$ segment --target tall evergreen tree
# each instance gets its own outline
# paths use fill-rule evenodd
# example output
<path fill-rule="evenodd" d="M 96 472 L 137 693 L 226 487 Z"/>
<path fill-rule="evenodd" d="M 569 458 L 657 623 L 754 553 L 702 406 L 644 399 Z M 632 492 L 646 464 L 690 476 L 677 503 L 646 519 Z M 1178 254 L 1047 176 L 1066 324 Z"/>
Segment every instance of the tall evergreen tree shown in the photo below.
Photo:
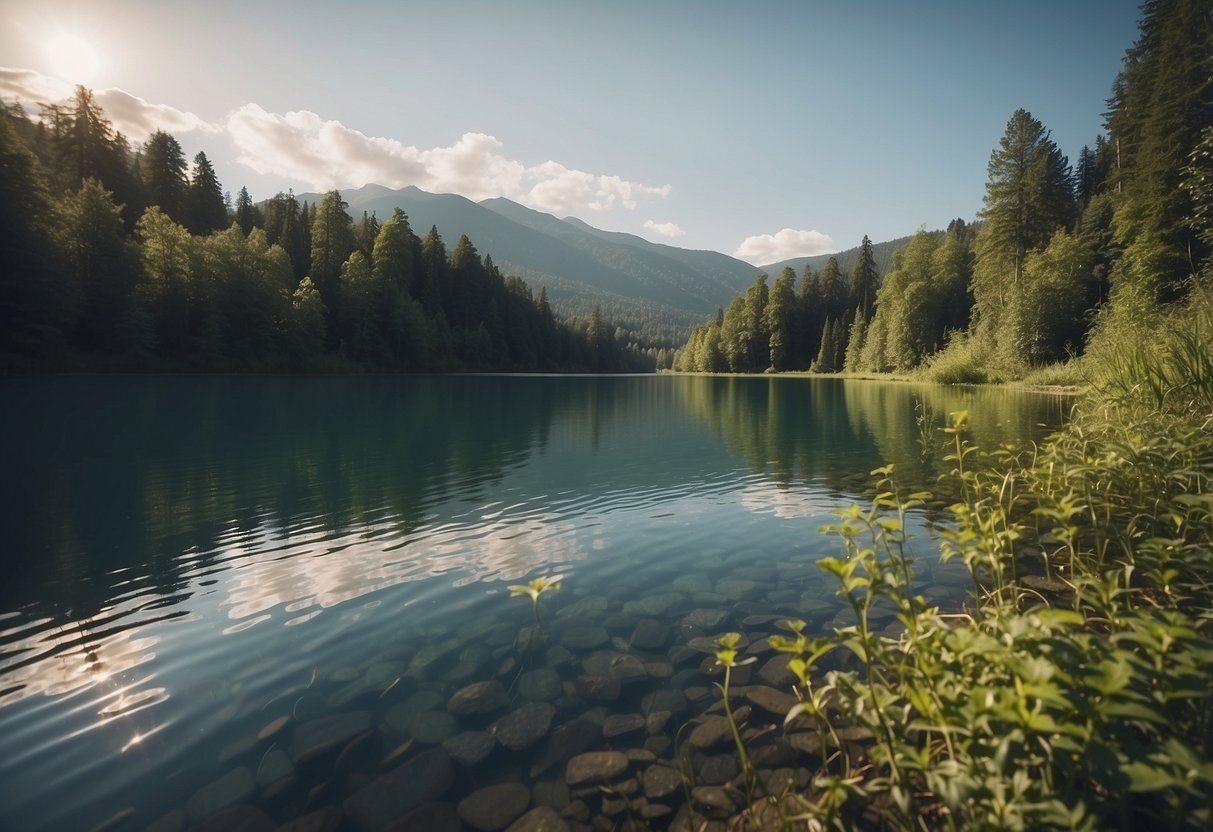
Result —
<path fill-rule="evenodd" d="M 1191 192 L 1181 186 L 1188 158 L 1200 140 L 1201 131 L 1213 123 L 1213 85 L 1210 81 L 1210 57 L 1213 53 L 1213 19 L 1206 0 L 1152 0 L 1143 4 L 1139 38 L 1126 55 L 1124 68 L 1115 85 L 1107 124 L 1115 147 L 1117 163 L 1113 178 L 1121 192 L 1115 215 L 1115 237 L 1124 248 L 1124 266 L 1118 274 L 1118 283 L 1140 302 L 1148 304 L 1176 298 L 1208 248 L 1187 222 L 1192 210 Z"/>
<path fill-rule="evenodd" d="M 194 166 L 187 191 L 188 221 L 187 226 L 191 233 L 197 235 L 205 235 L 225 229 L 230 223 L 222 189 L 212 165 L 204 152 L 200 151 L 194 156 Z"/>
<path fill-rule="evenodd" d="M 135 345 L 131 342 L 138 334 L 132 326 L 135 310 L 134 292 L 137 262 L 126 242 L 121 208 L 100 182 L 90 178 L 77 190 L 66 195 L 59 205 L 57 225 L 68 269 L 82 299 L 82 305 L 77 328 L 77 342 L 85 351 L 100 354 L 111 354 L 129 351 Z"/>
<path fill-rule="evenodd" d="M 821 302 L 823 319 L 832 318 L 838 321 L 845 312 L 847 305 L 847 290 L 843 277 L 838 259 L 832 255 L 823 267 L 821 274 Z"/>
<path fill-rule="evenodd" d="M 145 141 L 141 158 L 141 167 L 147 204 L 158 206 L 175 222 L 188 227 L 187 194 L 188 185 L 186 160 L 181 146 L 173 136 L 158 129 Z"/>
<path fill-rule="evenodd" d="M 262 223 L 260 212 L 250 195 L 246 187 L 242 186 L 237 197 L 235 212 L 235 222 L 244 235 L 248 235 L 254 227 L 259 227 Z"/>
<path fill-rule="evenodd" d="M 872 314 L 879 282 L 879 275 L 874 259 L 870 237 L 864 235 L 852 274 L 849 301 L 850 308 L 856 310 L 865 321 L 869 320 Z"/>
<path fill-rule="evenodd" d="M 8 116 L 0 117 L 0 227 L 0 330 L 0 369 L 60 357 L 64 347 L 64 334 L 76 310 L 80 298 L 65 278 L 56 254 L 52 235 L 53 208 L 42 168 L 34 154 L 23 145 Z"/>
<path fill-rule="evenodd" d="M 422 242 L 420 251 L 422 268 L 422 279 L 418 287 L 417 296 L 426 311 L 432 315 L 442 313 L 446 287 L 447 269 L 447 256 L 444 244 L 436 226 L 432 225 Z"/>
<path fill-rule="evenodd" d="M 791 267 L 785 267 L 771 288 L 766 313 L 765 329 L 769 334 L 769 369 L 775 372 L 781 372 L 789 369 L 790 347 L 794 341 L 796 316 L 795 273 Z"/>
<path fill-rule="evenodd" d="M 1024 261 L 1029 252 L 1044 246 L 1056 228 L 1070 225 L 1074 209 L 1072 180 L 1067 160 L 1050 137 L 1049 131 L 1027 111 L 1020 109 L 1013 114 L 997 148 L 991 153 L 982 217 L 984 221 L 977 238 L 977 258 L 973 291 L 979 320 L 983 326 L 996 329 L 1000 313 L 1021 293 Z"/>
<path fill-rule="evenodd" d="M 327 193 L 319 204 L 311 228 L 311 268 L 310 275 L 330 315 L 330 327 L 334 320 L 340 318 L 339 309 L 340 301 L 339 284 L 341 268 L 356 246 L 352 220 L 346 212 L 347 204 L 337 189 Z"/>
<path fill-rule="evenodd" d="M 105 117 L 92 92 L 83 86 L 77 86 L 68 106 L 46 108 L 45 115 L 50 123 L 50 143 L 53 148 L 58 185 L 60 190 L 77 190 L 89 179 L 94 179 L 112 194 L 117 204 L 121 205 L 125 230 L 133 230 L 144 205 L 141 183 L 133 176 L 128 160 L 129 148 L 121 133 L 115 133 L 111 124 Z"/>

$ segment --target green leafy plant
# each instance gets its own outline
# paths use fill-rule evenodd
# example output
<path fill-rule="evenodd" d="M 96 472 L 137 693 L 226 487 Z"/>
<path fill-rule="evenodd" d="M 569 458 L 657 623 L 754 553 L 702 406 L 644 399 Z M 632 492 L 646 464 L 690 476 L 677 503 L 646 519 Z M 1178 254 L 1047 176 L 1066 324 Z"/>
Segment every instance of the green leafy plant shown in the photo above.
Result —
<path fill-rule="evenodd" d="M 753 656 L 743 659 L 738 659 L 738 647 L 741 641 L 740 633 L 730 632 L 720 635 L 716 640 L 718 647 L 715 653 L 717 661 L 725 670 L 723 683 L 716 683 L 721 693 L 724 710 L 736 748 L 749 800 L 754 801 L 755 774 L 741 737 L 740 731 L 731 708 L 729 690 L 733 668 L 751 664 L 757 660 Z"/>

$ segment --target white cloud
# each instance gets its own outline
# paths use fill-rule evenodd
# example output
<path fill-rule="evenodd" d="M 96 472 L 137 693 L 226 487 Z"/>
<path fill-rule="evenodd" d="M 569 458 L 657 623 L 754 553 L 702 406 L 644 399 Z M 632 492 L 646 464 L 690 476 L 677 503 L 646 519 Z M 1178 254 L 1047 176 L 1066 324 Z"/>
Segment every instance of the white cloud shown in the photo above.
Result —
<path fill-rule="evenodd" d="M 534 208 L 562 215 L 590 211 L 633 210 L 641 198 L 669 196 L 671 185 L 655 186 L 625 179 L 573 169 L 551 160 L 530 167 L 508 156 L 501 141 L 490 135 L 469 131 L 451 146 L 423 150 L 390 138 L 373 137 L 307 110 L 273 113 L 252 102 L 232 111 L 221 125 L 209 123 L 194 114 L 161 104 L 154 104 L 117 88 L 95 92 L 95 98 L 115 127 L 134 142 L 141 142 L 157 128 L 176 133 L 195 131 L 227 134 L 237 148 L 237 161 L 259 173 L 295 180 L 320 189 L 351 188 L 373 183 L 395 188 L 414 185 L 430 192 L 460 194 L 474 200 L 504 196 Z M 35 71 L 0 67 L 0 98 L 18 101 L 35 112 L 40 103 L 63 100 L 72 94 L 73 85 Z"/>
<path fill-rule="evenodd" d="M 194 114 L 166 105 L 154 104 L 117 88 L 94 91 L 94 98 L 116 130 L 122 133 L 133 142 L 141 142 L 157 129 L 175 133 L 198 131 L 217 133 L 223 128 L 207 122 Z M 63 101 L 71 97 L 74 91 L 74 85 L 56 78 L 31 70 L 0 67 L 0 98 L 18 102 L 35 116 L 43 103 Z"/>
<path fill-rule="evenodd" d="M 73 87 L 70 83 L 44 75 L 33 70 L 0 67 L 0 97 L 7 101 L 19 103 L 28 110 L 36 110 L 40 104 L 64 99 L 72 94 Z"/>
<path fill-rule="evenodd" d="M 207 122 L 191 112 L 182 111 L 167 105 L 150 103 L 143 99 L 116 88 L 95 92 L 94 97 L 116 129 L 135 142 L 142 141 L 158 129 L 173 133 L 183 133 L 197 131 L 208 133 L 217 133 L 221 131 L 220 127 Z"/>
<path fill-rule="evenodd" d="M 756 265 L 765 265 L 796 257 L 817 255 L 836 251 L 832 239 L 827 235 L 814 230 L 799 230 L 785 228 L 774 234 L 764 234 L 747 237 L 733 253 L 734 257 Z"/>
<path fill-rule="evenodd" d="M 506 156 L 504 146 L 496 137 L 482 133 L 466 133 L 452 146 L 423 150 L 392 139 L 370 136 L 306 110 L 276 115 L 250 102 L 229 115 L 226 129 L 239 148 L 238 161 L 261 174 L 271 174 L 299 180 L 321 189 L 359 187 L 372 182 L 394 188 L 414 185 L 426 191 L 460 194 L 474 200 L 504 196 L 541 210 L 564 215 L 582 210 L 608 211 L 618 207 L 634 209 L 640 196 L 668 196 L 671 185 L 651 186 L 614 176 L 593 174 L 550 161 L 529 167 Z"/>
<path fill-rule="evenodd" d="M 686 232 L 676 224 L 671 222 L 658 223 L 650 219 L 644 222 L 643 227 L 659 235 L 670 238 L 675 238 L 685 236 Z"/>

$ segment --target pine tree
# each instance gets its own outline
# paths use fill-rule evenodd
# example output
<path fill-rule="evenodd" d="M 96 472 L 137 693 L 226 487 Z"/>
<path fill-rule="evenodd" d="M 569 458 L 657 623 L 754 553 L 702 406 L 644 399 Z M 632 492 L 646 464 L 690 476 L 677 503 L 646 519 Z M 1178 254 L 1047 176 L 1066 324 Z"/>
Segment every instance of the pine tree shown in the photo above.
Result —
<path fill-rule="evenodd" d="M 330 325 L 340 318 L 339 306 L 340 300 L 339 284 L 341 268 L 356 246 L 352 221 L 346 211 L 347 204 L 337 190 L 326 193 L 316 210 L 316 215 L 311 227 L 312 238 L 310 275 L 330 315 Z"/>
<path fill-rule="evenodd" d="M 1000 313 L 1021 293 L 1024 261 L 1029 252 L 1044 246 L 1056 228 L 1070 225 L 1074 209 L 1072 181 L 1067 160 L 1050 138 L 1049 131 L 1027 111 L 1020 109 L 1013 114 L 998 147 L 991 153 L 982 217 L 984 221 L 977 238 L 977 257 L 973 290 L 979 322 L 991 332 L 997 329 Z"/>
<path fill-rule="evenodd" d="M 64 335 L 76 311 L 80 298 L 64 275 L 57 258 L 52 233 L 53 207 L 42 168 L 34 154 L 24 147 L 9 117 L 0 117 L 0 227 L 0 329 L 0 369 L 59 357 L 64 347 Z"/>
<path fill-rule="evenodd" d="M 879 283 L 879 277 L 872 250 L 872 244 L 868 236 L 864 235 L 852 274 L 849 301 L 850 308 L 858 311 L 865 321 L 870 320 L 872 314 Z"/>
<path fill-rule="evenodd" d="M 187 165 L 182 148 L 173 136 L 158 129 L 145 142 L 141 158 L 141 165 L 147 204 L 158 206 L 177 224 L 189 226 L 186 195 L 188 187 Z"/>
<path fill-rule="evenodd" d="M 1125 65 L 1114 89 L 1108 126 L 1118 159 L 1113 178 L 1121 192 L 1114 223 L 1117 242 L 1124 246 L 1124 267 L 1118 271 L 1118 284 L 1139 303 L 1150 304 L 1178 297 L 1194 267 L 1209 249 L 1186 221 L 1192 214 L 1191 192 L 1180 186 L 1187 160 L 1213 118 L 1213 85 L 1210 81 L 1210 57 L 1213 53 L 1213 19 L 1206 0 L 1155 0 L 1143 4 L 1139 39 L 1126 54 Z"/>
<path fill-rule="evenodd" d="M 791 268 L 786 266 L 771 288 L 766 311 L 765 329 L 769 334 L 768 345 L 769 369 L 774 372 L 781 372 L 789 369 L 790 346 L 794 341 L 795 314 L 796 310 L 795 284 L 795 271 Z"/>
<path fill-rule="evenodd" d="M 200 151 L 194 158 L 194 166 L 187 193 L 188 217 L 189 221 L 187 226 L 191 233 L 197 235 L 204 235 L 225 229 L 230 223 L 222 189 L 212 166 L 205 153 Z"/>
<path fill-rule="evenodd" d="M 131 319 L 135 299 L 134 290 L 137 265 L 126 243 L 121 208 L 100 182 L 90 178 L 79 189 L 65 196 L 59 206 L 57 228 L 68 270 L 83 302 L 77 328 L 77 344 L 87 352 L 98 354 L 126 352 L 131 346 L 131 333 L 126 325 Z"/>
<path fill-rule="evenodd" d="M 263 222 L 259 210 L 253 201 L 246 187 L 242 186 L 237 197 L 235 213 L 235 221 L 243 234 L 247 236 L 254 227 L 259 227 Z"/>
<path fill-rule="evenodd" d="M 827 261 L 821 272 L 821 301 L 823 320 L 827 318 L 840 319 L 847 309 L 847 291 L 838 259 L 832 255 Z"/>

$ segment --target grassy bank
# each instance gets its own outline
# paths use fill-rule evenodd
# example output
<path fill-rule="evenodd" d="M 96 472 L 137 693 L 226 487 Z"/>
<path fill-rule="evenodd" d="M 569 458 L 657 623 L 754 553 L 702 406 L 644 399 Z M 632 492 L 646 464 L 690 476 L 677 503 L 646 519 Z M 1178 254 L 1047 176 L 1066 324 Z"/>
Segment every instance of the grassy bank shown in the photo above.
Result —
<path fill-rule="evenodd" d="M 748 820 L 763 828 L 877 828 L 1021 829 L 1208 828 L 1213 824 L 1213 363 L 1211 305 L 1203 299 L 1149 339 L 1123 330 L 1102 340 L 1087 367 L 1089 385 L 1069 425 L 1037 450 L 976 449 L 967 441 L 964 414 L 955 414 L 945 433 L 951 467 L 937 491 L 955 500 L 941 524 L 941 558 L 962 561 L 974 582 L 971 606 L 946 614 L 909 590 L 914 564 L 903 552 L 905 515 L 934 496 L 900 492 L 893 469 L 879 470 L 880 491 L 870 508 L 852 507 L 833 528 L 843 541 L 843 554 L 820 562 L 854 610 L 856 624 L 823 641 L 797 636 L 780 642 L 801 680 L 789 719 L 816 724 L 825 753 L 808 789 L 754 801 Z M 870 624 L 874 608 L 894 606 L 899 625 L 878 630 Z"/>

